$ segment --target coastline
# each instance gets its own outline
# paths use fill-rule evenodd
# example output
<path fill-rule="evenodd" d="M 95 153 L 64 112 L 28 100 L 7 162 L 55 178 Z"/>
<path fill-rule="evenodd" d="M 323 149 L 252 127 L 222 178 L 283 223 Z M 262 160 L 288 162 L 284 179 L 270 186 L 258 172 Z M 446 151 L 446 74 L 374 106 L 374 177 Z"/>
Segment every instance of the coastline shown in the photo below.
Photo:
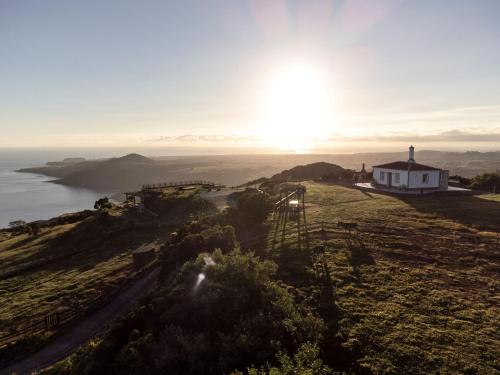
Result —
<path fill-rule="evenodd" d="M 12 221 L 21 220 L 28 222 L 50 220 L 61 215 L 77 213 L 87 209 L 93 209 L 94 202 L 106 193 L 85 188 L 68 186 L 59 183 L 58 179 L 52 176 L 24 171 L 19 173 L 20 165 L 16 167 L 6 162 L 0 162 L 0 228 L 7 228 Z"/>

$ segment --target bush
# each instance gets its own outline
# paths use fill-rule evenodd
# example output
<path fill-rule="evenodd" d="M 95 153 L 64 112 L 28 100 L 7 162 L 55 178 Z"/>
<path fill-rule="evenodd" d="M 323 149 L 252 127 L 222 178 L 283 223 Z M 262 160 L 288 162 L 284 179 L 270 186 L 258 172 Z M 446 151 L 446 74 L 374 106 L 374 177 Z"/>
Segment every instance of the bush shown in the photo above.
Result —
<path fill-rule="evenodd" d="M 473 178 L 470 185 L 472 189 L 480 190 L 492 192 L 500 192 L 500 173 L 484 173 L 486 174 L 479 175 Z"/>
<path fill-rule="evenodd" d="M 234 201 L 234 205 L 225 210 L 222 220 L 233 226 L 236 230 L 237 236 L 240 241 L 253 236 L 264 233 L 267 228 L 263 225 L 269 215 L 273 211 L 274 206 L 269 196 L 254 189 L 248 189 L 243 192 L 239 192 L 231 194 L 230 199 Z"/>
<path fill-rule="evenodd" d="M 318 343 L 324 330 L 323 321 L 308 311 L 300 311 L 294 304 L 291 295 L 273 279 L 277 267 L 272 261 L 262 261 L 254 255 L 235 250 L 225 254 L 219 249 L 211 254 L 200 254 L 197 259 L 186 263 L 172 283 L 155 293 L 150 302 L 141 309 L 120 322 L 102 341 L 92 348 L 87 347 L 73 362 L 72 374 L 116 373 L 137 374 L 214 374 L 229 373 L 236 368 L 245 368 L 253 364 L 263 366 L 267 363 L 274 363 L 282 367 L 291 363 L 295 366 L 309 366 L 308 358 L 314 358 L 314 349 L 301 350 L 302 354 L 286 361 L 287 353 L 296 353 L 305 342 Z M 202 272 L 207 277 L 200 282 L 198 275 Z M 275 358 L 278 352 L 282 353 L 280 359 Z M 208 256 L 211 262 L 207 263 Z"/>
<path fill-rule="evenodd" d="M 326 375 L 334 373 L 326 364 L 325 366 L 319 355 L 319 349 L 317 346 L 310 343 L 305 343 L 300 348 L 298 352 L 292 358 L 283 353 L 278 353 L 277 358 L 279 363 L 279 367 L 270 367 L 258 369 L 254 367 L 248 369 L 248 375 Z M 238 371 L 231 375 L 243 375 L 243 373 Z"/>
<path fill-rule="evenodd" d="M 145 207 L 159 215 L 171 215 L 174 213 L 178 213 L 178 215 L 184 215 L 195 214 L 204 211 L 212 211 L 216 210 L 213 204 L 197 195 L 192 196 L 170 196 L 166 197 L 160 196 L 149 196 L 145 197 L 143 202 Z"/>
<path fill-rule="evenodd" d="M 112 208 L 112 203 L 110 202 L 108 197 L 104 197 L 97 200 L 94 205 L 94 209 L 95 209 L 102 212 Z"/>
<path fill-rule="evenodd" d="M 28 227 L 28 232 L 31 236 L 35 237 L 39 234 L 41 229 L 39 224 L 37 222 L 33 222 L 29 224 L 28 223 L 27 229 Z"/>
<path fill-rule="evenodd" d="M 463 177 L 458 175 L 454 175 L 449 177 L 449 181 L 451 182 L 453 181 L 457 181 L 459 185 L 467 187 L 469 187 L 472 181 L 472 179 Z"/>
<path fill-rule="evenodd" d="M 196 258 L 201 252 L 210 252 L 216 249 L 221 249 L 224 253 L 236 247 L 236 238 L 234 228 L 230 226 L 222 226 L 217 224 L 211 227 L 206 227 L 202 224 L 199 224 L 195 222 L 181 229 L 178 234 L 171 239 L 171 241 L 162 246 L 160 258 L 162 269 L 161 273 L 163 278 L 176 268 L 180 266 L 187 261 Z"/>
<path fill-rule="evenodd" d="M 236 207 L 246 225 L 255 226 L 260 224 L 266 220 L 268 216 L 272 211 L 273 207 L 272 203 L 266 195 L 261 193 L 256 190 L 247 190 L 236 199 Z"/>
<path fill-rule="evenodd" d="M 9 228 L 19 230 L 19 229 L 23 229 L 26 225 L 27 224 L 26 221 L 22 220 L 17 220 L 9 222 Z"/>

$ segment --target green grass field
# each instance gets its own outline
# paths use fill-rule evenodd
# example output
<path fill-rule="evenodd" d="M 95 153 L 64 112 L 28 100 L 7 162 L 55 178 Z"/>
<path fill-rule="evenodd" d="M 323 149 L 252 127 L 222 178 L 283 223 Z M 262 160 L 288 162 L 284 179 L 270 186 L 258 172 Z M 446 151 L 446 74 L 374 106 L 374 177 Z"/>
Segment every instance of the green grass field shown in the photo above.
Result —
<path fill-rule="evenodd" d="M 267 252 L 258 252 L 275 260 L 279 267 L 277 276 L 295 297 L 296 303 L 317 312 L 327 324 L 323 357 L 337 370 L 353 370 L 357 373 L 392 374 L 497 374 L 500 368 L 500 271 L 500 246 L 497 242 L 500 228 L 500 195 L 451 196 L 443 195 L 400 197 L 364 192 L 343 186 L 306 182 L 306 219 L 310 229 L 324 222 L 329 232 L 310 232 L 309 247 L 297 247 L 296 223 L 289 220 L 284 238 L 289 245 L 280 247 L 281 233 L 277 236 L 277 246 Z M 92 218 L 78 223 L 61 225 L 45 230 L 36 239 L 23 235 L 12 237 L 0 232 L 0 274 L 41 259 L 50 259 L 67 253 L 72 255 L 0 281 L 0 332 L 15 323 L 16 319 L 32 316 L 41 317 L 61 305 L 84 305 L 128 276 L 132 272 L 130 252 L 144 242 L 163 241 L 169 234 L 169 230 L 154 228 L 135 228 L 123 230 L 126 219 L 122 213 L 116 212 L 103 223 Z M 358 227 L 351 236 L 334 224 L 340 221 L 357 223 Z M 271 231 L 268 245 L 275 234 Z"/>
<path fill-rule="evenodd" d="M 377 374 L 393 374 L 464 373 L 493 374 L 500 370 L 500 279 L 500 245 L 496 246 L 497 232 L 500 228 L 500 195 L 459 196 L 439 195 L 403 198 L 366 192 L 340 186 L 312 183 L 307 183 L 306 206 L 308 224 L 343 221 L 357 223 L 359 236 L 364 246 L 348 246 L 342 230 L 334 230 L 326 239 L 311 238 L 311 246 L 326 244 L 326 250 L 321 259 L 326 263 L 333 288 L 328 295 L 338 310 L 338 326 L 330 333 L 352 354 L 358 367 Z M 294 291 L 299 301 L 311 304 L 318 300 L 313 296 L 324 293 L 324 287 L 314 277 L 315 265 L 307 251 L 293 248 L 277 250 L 272 254 L 280 268 L 280 276 Z M 292 230 L 286 237 L 296 236 Z"/>
<path fill-rule="evenodd" d="M 0 336 L 30 320 L 37 321 L 60 308 L 72 306 L 84 310 L 91 301 L 114 290 L 134 272 L 133 266 L 132 251 L 143 244 L 155 241 L 163 242 L 171 232 L 166 228 L 149 227 L 137 228 L 131 227 L 121 211 L 114 210 L 105 221 L 92 217 L 80 222 L 44 228 L 37 237 L 31 238 L 27 234 L 9 235 L 4 232 L 0 240 L 0 275 L 17 270 L 22 271 L 10 276 L 0 277 Z"/>

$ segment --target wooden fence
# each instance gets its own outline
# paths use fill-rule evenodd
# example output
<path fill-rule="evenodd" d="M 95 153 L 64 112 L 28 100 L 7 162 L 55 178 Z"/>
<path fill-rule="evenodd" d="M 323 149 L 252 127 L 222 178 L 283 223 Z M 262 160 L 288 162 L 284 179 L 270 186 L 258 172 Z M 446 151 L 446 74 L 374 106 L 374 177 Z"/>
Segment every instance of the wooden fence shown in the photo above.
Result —
<path fill-rule="evenodd" d="M 148 184 L 142 185 L 142 191 L 152 191 L 170 187 L 179 187 L 195 185 L 200 185 L 208 187 L 222 187 L 224 186 L 211 181 L 203 180 L 190 180 L 188 181 L 182 181 L 168 182 L 152 184 Z"/>
<path fill-rule="evenodd" d="M 126 290 L 136 281 L 148 273 L 153 271 L 157 266 L 157 262 L 153 261 L 136 273 L 131 277 L 127 279 L 114 290 L 110 293 L 104 294 L 97 297 L 87 304 L 86 309 L 79 306 L 62 307 L 55 309 L 55 311 L 38 320 L 27 319 L 17 325 L 16 329 L 0 337 L 0 347 L 2 347 L 20 340 L 48 331 L 56 331 L 65 326 L 78 322 L 81 318 L 99 310 L 112 301 L 118 295 Z"/>

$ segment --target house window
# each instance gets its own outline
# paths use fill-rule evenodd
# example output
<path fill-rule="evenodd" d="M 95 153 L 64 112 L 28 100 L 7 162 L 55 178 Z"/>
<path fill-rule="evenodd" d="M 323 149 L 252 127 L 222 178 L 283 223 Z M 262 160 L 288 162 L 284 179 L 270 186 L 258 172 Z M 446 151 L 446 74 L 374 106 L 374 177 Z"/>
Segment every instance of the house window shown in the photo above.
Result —
<path fill-rule="evenodd" d="M 385 173 L 384 171 L 380 171 L 380 180 L 383 181 L 385 180 Z"/>
<path fill-rule="evenodd" d="M 393 174 L 394 176 L 394 183 L 395 183 L 399 184 L 400 182 L 400 173 L 395 173 Z"/>
<path fill-rule="evenodd" d="M 429 174 L 423 174 L 422 177 L 422 181 L 425 185 L 426 184 L 429 182 Z"/>

